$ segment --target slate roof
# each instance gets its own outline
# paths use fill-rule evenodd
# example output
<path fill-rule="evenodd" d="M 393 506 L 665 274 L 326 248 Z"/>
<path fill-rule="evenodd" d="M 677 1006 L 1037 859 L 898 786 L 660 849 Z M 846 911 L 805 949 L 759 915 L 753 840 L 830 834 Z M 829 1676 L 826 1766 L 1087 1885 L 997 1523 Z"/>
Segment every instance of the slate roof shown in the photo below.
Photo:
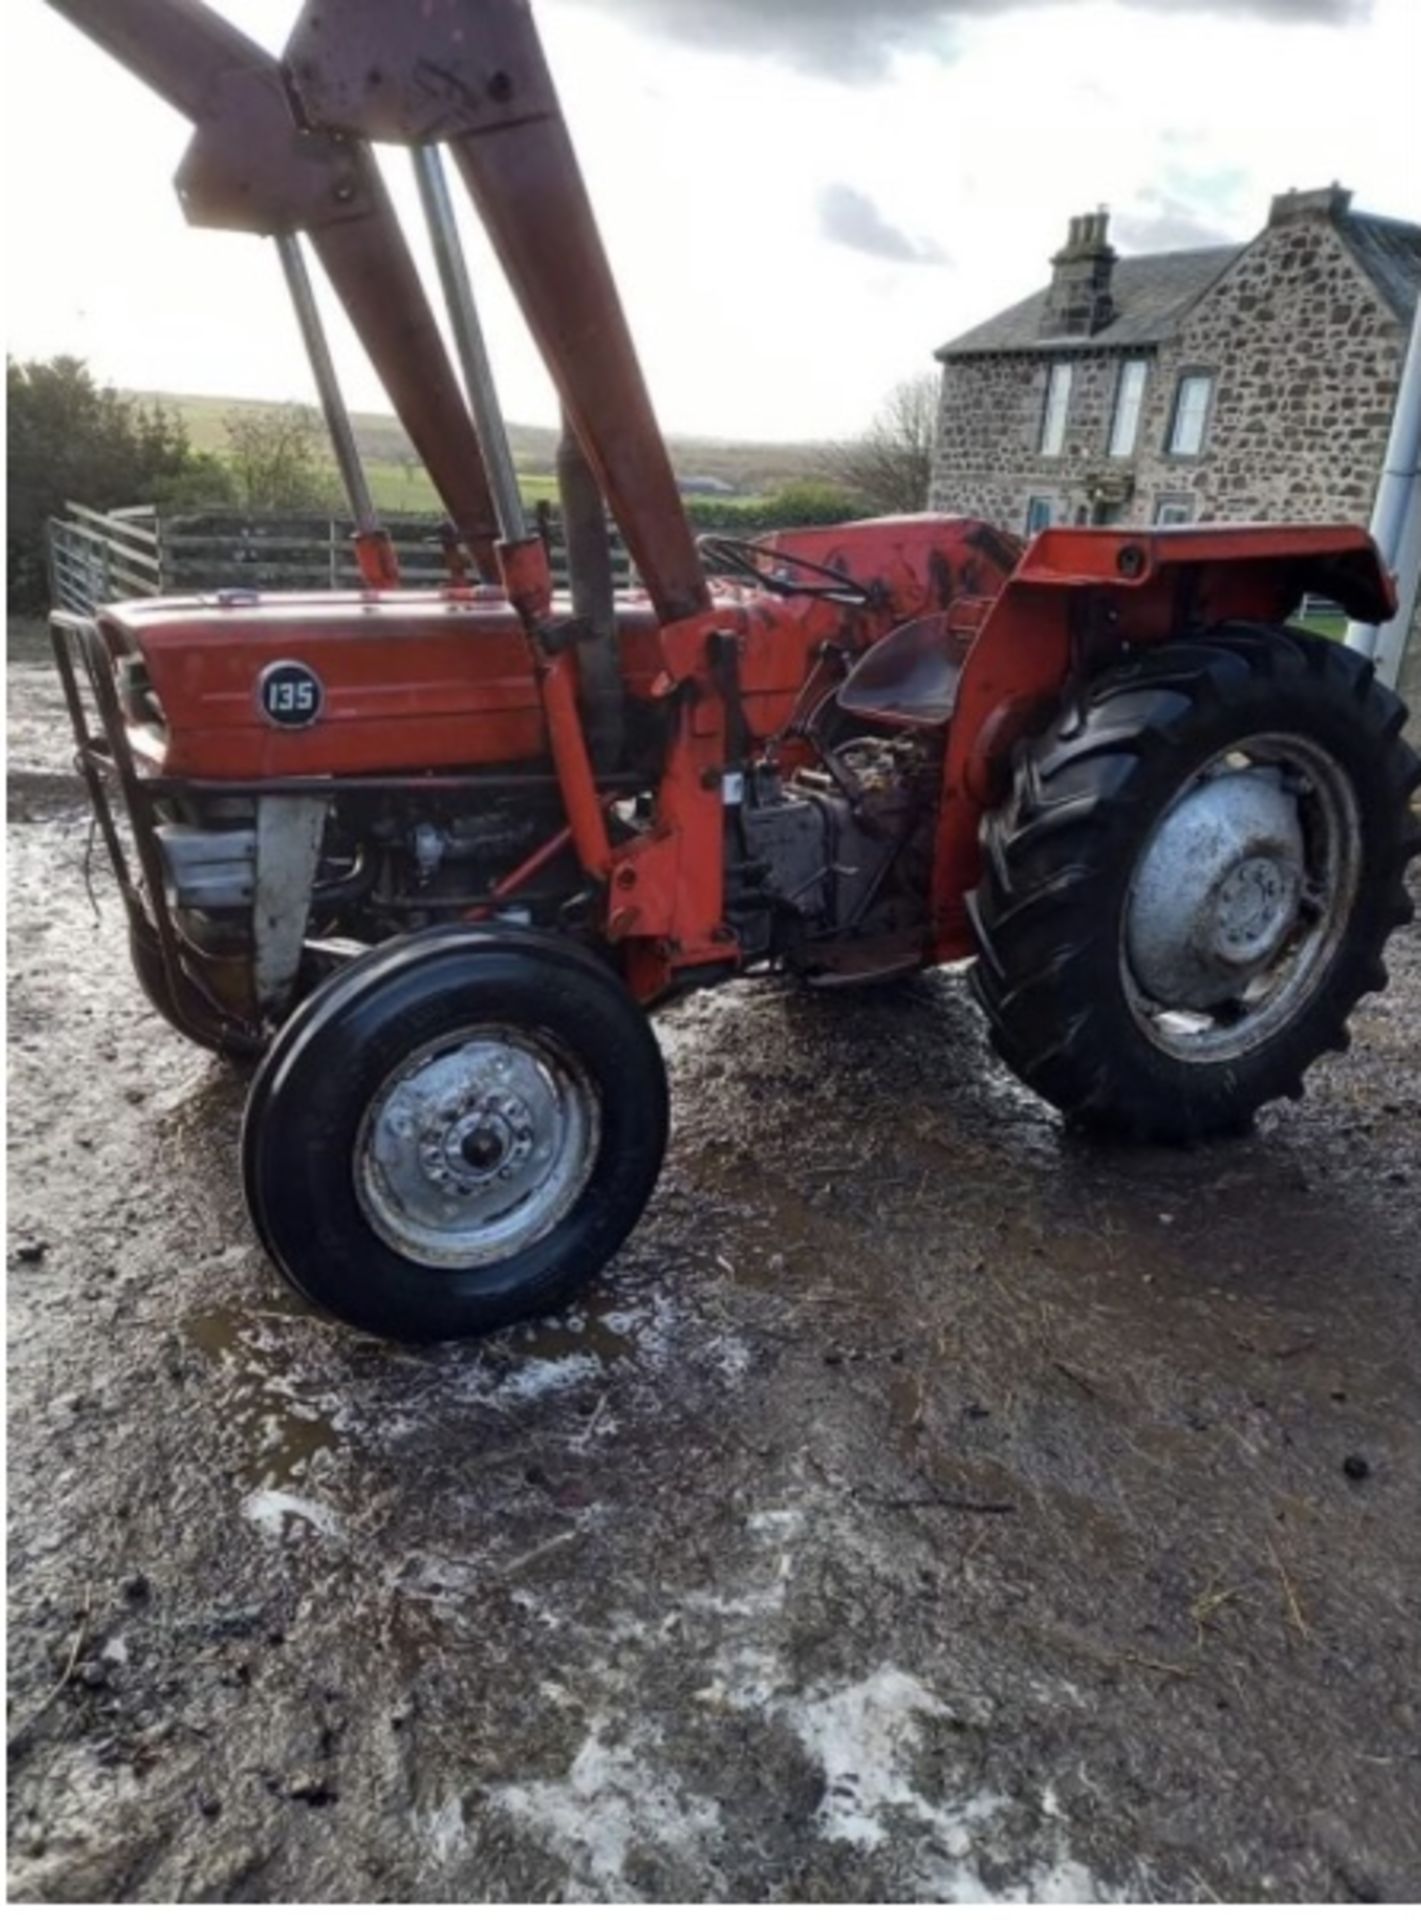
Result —
<path fill-rule="evenodd" d="M 1421 296 L 1421 226 L 1382 216 L 1350 212 L 1337 222 L 1339 230 L 1365 271 L 1399 317 L 1409 323 Z"/>
<path fill-rule="evenodd" d="M 938 352 L 938 358 L 1062 347 L 1091 348 L 1153 344 L 1167 337 L 1181 316 L 1244 251 L 1241 246 L 1189 250 L 1121 258 L 1114 267 L 1111 288 L 1117 312 L 1109 324 L 1088 336 L 1076 334 L 1055 340 L 1039 331 L 1050 288 L 1044 288 L 946 344 Z"/>
<path fill-rule="evenodd" d="M 939 348 L 936 357 L 942 360 L 992 353 L 1034 351 L 1045 352 L 1154 345 L 1169 337 L 1185 314 L 1243 252 L 1244 246 L 1225 246 L 1120 258 L 1113 269 L 1112 290 L 1117 312 L 1109 324 L 1088 336 L 1076 334 L 1054 338 L 1039 331 L 1050 288 L 1044 288 Z M 1370 214 L 1349 212 L 1336 219 L 1337 229 L 1365 272 L 1400 320 L 1409 321 L 1421 294 L 1421 226 Z"/>

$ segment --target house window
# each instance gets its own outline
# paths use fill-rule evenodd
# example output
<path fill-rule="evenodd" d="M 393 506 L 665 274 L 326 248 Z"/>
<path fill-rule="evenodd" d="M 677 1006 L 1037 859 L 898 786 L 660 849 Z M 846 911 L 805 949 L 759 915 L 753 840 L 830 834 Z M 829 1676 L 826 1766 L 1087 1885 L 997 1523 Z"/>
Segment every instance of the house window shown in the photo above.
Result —
<path fill-rule="evenodd" d="M 1058 456 L 1063 452 L 1068 414 L 1072 377 L 1072 368 L 1069 362 L 1056 362 L 1051 366 L 1042 421 L 1039 452 L 1047 456 Z"/>
<path fill-rule="evenodd" d="M 1051 526 L 1053 519 L 1053 504 L 1050 496 L 1032 496 L 1028 498 L 1025 530 L 1028 538 Z"/>
<path fill-rule="evenodd" d="M 1108 450 L 1112 458 L 1128 458 L 1135 450 L 1149 367 L 1146 359 L 1127 360 L 1122 366 L 1117 386 Z"/>
<path fill-rule="evenodd" d="M 1155 524 L 1159 526 L 1177 526 L 1193 524 L 1195 518 L 1193 496 L 1185 494 L 1160 495 L 1156 501 Z"/>
<path fill-rule="evenodd" d="M 1168 442 L 1168 453 L 1181 457 L 1199 456 L 1204 447 L 1214 385 L 1213 376 L 1207 373 L 1190 373 L 1182 376 L 1177 389 Z"/>

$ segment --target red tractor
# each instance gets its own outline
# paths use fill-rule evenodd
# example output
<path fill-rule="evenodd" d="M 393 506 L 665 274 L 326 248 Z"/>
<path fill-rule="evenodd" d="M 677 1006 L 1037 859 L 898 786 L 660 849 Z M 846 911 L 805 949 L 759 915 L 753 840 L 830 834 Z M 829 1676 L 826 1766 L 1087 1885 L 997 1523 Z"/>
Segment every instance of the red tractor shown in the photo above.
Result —
<path fill-rule="evenodd" d="M 243 1173 L 253 1221 L 273 1259 L 306 1295 L 357 1325 L 405 1338 L 462 1337 L 560 1306 L 617 1251 L 658 1179 L 668 1125 L 666 1076 L 647 1010 L 755 969 L 829 989 L 967 961 L 997 1047 L 1017 1075 L 1070 1118 L 1139 1139 L 1181 1141 L 1240 1128 L 1346 1038 L 1350 1010 L 1385 981 L 1383 946 L 1411 911 L 1403 874 L 1421 839 L 1410 803 L 1421 768 L 1402 740 L 1403 708 L 1358 655 L 1285 624 L 1310 592 L 1369 622 L 1390 615 L 1394 590 L 1366 533 L 1350 526 L 1049 529 L 1029 543 L 970 518 L 926 514 L 740 540 L 691 537 L 526 0 L 310 0 L 279 64 L 193 0 L 54 0 L 185 111 L 197 128 L 179 183 L 191 218 L 277 236 L 351 497 L 366 589 L 342 594 L 218 593 L 55 616 L 56 651 L 92 800 L 128 906 L 135 969 L 159 1012 L 200 1045 L 260 1058 L 244 1123 Z M 568 422 L 560 468 L 572 593 L 553 593 L 545 541 L 524 518 L 445 184 L 441 144 L 462 173 L 558 386 Z M 447 503 L 453 566 L 443 591 L 404 592 L 365 487 L 305 277 L 301 232 L 314 244 Z M 365 142 L 411 146 L 464 377 L 462 394 Z M 639 590 L 612 596 L 607 511 L 634 559 Z"/>

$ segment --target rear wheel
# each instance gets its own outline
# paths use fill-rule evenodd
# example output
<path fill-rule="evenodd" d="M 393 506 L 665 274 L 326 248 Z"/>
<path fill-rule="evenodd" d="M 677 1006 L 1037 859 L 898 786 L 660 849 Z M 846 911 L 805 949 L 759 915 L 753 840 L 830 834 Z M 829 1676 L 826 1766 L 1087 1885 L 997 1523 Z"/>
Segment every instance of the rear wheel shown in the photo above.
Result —
<path fill-rule="evenodd" d="M 1040 738 L 1019 750 L 1011 799 L 984 823 L 985 874 L 971 904 L 980 950 L 973 977 L 999 1052 L 1019 1076 L 1068 1115 L 1136 1137 L 1179 1140 L 1237 1128 L 1273 1098 L 1300 1095 L 1306 1070 L 1324 1052 L 1346 1046 L 1348 1016 L 1361 995 L 1384 986 L 1383 945 L 1412 912 L 1402 876 L 1421 839 L 1409 803 L 1421 766 L 1400 737 L 1405 710 L 1359 657 L 1332 643 L 1288 630 L 1232 626 L 1146 654 L 1102 678 Z"/>
<path fill-rule="evenodd" d="M 269 1253 L 299 1290 L 336 1315 L 371 1331 L 417 1341 L 471 1336 L 563 1305 L 606 1264 L 635 1225 L 658 1176 L 668 1127 L 666 1078 L 659 1048 L 645 1015 L 608 968 L 569 942 L 509 929 L 448 928 L 393 941 L 341 971 L 299 1009 L 278 1037 L 253 1086 L 244 1128 L 243 1157 L 248 1204 Z"/>

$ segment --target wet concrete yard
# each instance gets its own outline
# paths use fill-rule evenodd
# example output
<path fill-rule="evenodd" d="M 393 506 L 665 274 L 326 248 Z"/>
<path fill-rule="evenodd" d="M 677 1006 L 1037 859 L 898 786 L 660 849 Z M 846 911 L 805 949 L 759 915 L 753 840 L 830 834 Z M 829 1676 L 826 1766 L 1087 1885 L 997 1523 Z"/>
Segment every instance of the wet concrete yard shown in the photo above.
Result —
<path fill-rule="evenodd" d="M 315 1318 L 262 1262 L 243 1218 L 234 1159 L 244 1082 L 168 1033 L 131 983 L 118 903 L 97 869 L 98 926 L 83 881 L 86 828 L 47 672 L 13 667 L 10 877 L 10 1878 L 21 1899 L 1270 1897 L 1421 1898 L 1421 939 L 1396 942 L 1392 991 L 1357 1017 L 1354 1046 L 1245 1141 L 1188 1153 L 1107 1151 L 1076 1140 L 993 1065 L 964 983 L 948 973 L 853 998 L 808 998 L 751 982 L 674 1010 L 660 1025 L 672 1067 L 677 1132 L 660 1192 L 625 1253 L 574 1315 L 472 1347 L 406 1352 Z"/>

